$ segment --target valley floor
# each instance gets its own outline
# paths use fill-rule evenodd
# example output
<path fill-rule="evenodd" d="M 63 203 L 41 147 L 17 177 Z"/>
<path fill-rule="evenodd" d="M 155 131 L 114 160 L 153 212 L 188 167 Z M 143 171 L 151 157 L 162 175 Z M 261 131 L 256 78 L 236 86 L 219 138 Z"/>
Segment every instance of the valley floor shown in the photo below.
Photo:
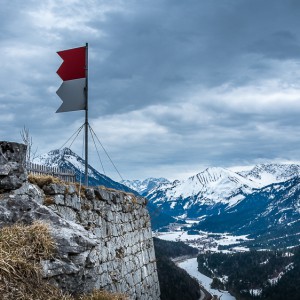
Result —
<path fill-rule="evenodd" d="M 200 253 L 205 253 L 206 251 L 213 252 L 221 252 L 218 250 L 219 246 L 226 245 L 232 245 L 231 251 L 225 250 L 220 251 L 225 253 L 232 252 L 248 251 L 250 249 L 240 247 L 238 246 L 241 241 L 247 240 L 247 236 L 234 236 L 224 233 L 220 234 L 216 233 L 202 232 L 196 235 L 188 235 L 186 231 L 179 230 L 175 231 L 160 233 L 155 233 L 153 234 L 163 240 L 174 241 L 181 241 L 188 245 L 198 249 Z M 216 295 L 219 299 L 226 300 L 235 300 L 237 299 L 225 291 L 221 291 L 211 288 L 210 286 L 212 279 L 206 276 L 198 271 L 198 265 L 196 257 L 179 257 L 173 260 L 177 265 L 177 266 L 185 270 L 191 276 L 196 279 L 205 290 L 201 290 L 201 296 L 200 300 L 207 300 L 212 298 L 210 297 Z"/>
<path fill-rule="evenodd" d="M 178 264 L 179 267 L 185 270 L 189 273 L 189 275 L 197 279 L 202 286 L 212 295 L 216 295 L 220 298 L 218 299 L 227 300 L 235 300 L 237 299 L 228 293 L 229 292 L 213 289 L 210 286 L 212 279 L 202 274 L 198 271 L 198 267 L 197 258 L 191 258 L 179 263 Z M 201 299 L 205 299 L 203 293 L 201 293 Z"/>
<path fill-rule="evenodd" d="M 188 235 L 186 231 L 173 231 L 169 232 L 165 232 L 153 233 L 153 235 L 161 239 L 171 241 L 181 241 L 188 245 L 196 248 L 202 253 L 207 251 L 214 252 L 218 252 L 221 250 L 218 250 L 219 246 L 231 245 L 230 251 L 226 250 L 222 250 L 223 253 L 230 252 L 236 252 L 247 251 L 250 249 L 243 247 L 239 246 L 240 242 L 248 240 L 246 235 L 239 236 L 235 236 L 225 233 L 217 233 L 201 232 L 195 235 Z"/>

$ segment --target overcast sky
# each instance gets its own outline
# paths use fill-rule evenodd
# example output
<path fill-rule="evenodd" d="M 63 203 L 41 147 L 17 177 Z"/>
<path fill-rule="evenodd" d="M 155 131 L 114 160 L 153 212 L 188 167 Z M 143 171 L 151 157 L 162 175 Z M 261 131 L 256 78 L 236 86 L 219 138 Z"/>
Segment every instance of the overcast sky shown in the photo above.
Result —
<path fill-rule="evenodd" d="M 163 176 L 173 180 L 197 173 L 207 166 L 220 166 L 227 167 L 249 165 L 264 162 L 279 162 L 300 161 L 300 0 L 85 0 L 32 1 L 2 0 L 0 12 L 0 60 L 1 64 L 0 81 L 0 140 L 21 141 L 19 132 L 24 125 L 30 130 L 34 145 L 41 154 L 60 147 L 84 123 L 84 111 L 55 114 L 62 101 L 56 94 L 62 80 L 55 74 L 62 61 L 56 52 L 62 50 L 89 44 L 89 91 L 90 123 L 125 179 L 140 179 Z M 106 157 L 100 152 L 107 175 L 119 181 Z M 94 167 L 102 171 L 91 140 L 90 147 L 91 161 Z M 77 138 L 71 149 L 81 156 L 82 150 L 82 138 Z"/>

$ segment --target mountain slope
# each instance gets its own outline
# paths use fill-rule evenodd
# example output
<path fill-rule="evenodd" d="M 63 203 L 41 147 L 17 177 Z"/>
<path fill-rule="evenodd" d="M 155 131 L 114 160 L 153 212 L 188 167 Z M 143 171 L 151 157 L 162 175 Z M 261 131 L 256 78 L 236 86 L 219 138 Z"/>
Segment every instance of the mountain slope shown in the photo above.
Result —
<path fill-rule="evenodd" d="M 161 184 L 158 188 L 150 190 L 145 196 L 147 197 L 149 201 L 157 206 L 164 212 L 172 216 L 177 216 L 195 218 L 208 214 L 213 214 L 218 213 L 229 206 L 234 206 L 246 197 L 246 195 L 251 194 L 255 189 L 259 188 L 259 184 L 227 169 L 221 168 L 208 168 L 202 172 L 183 181 L 175 181 L 172 183 Z"/>
<path fill-rule="evenodd" d="M 173 242 L 161 240 L 157 238 L 153 238 L 157 263 L 158 275 L 161 293 L 161 300 L 196 300 L 200 298 L 200 290 L 199 283 L 193 278 L 191 278 L 187 272 L 177 266 L 171 259 L 177 257 L 185 255 L 196 255 L 198 251 L 194 248 L 190 247 L 186 245 L 181 242 Z"/>
<path fill-rule="evenodd" d="M 151 218 L 151 226 L 152 230 L 166 231 L 168 230 L 168 226 L 173 223 L 178 223 L 178 221 L 174 218 L 168 215 L 163 212 L 158 208 L 154 205 L 152 203 L 148 202 L 147 207 L 148 210 Z"/>
<path fill-rule="evenodd" d="M 76 181 L 84 183 L 85 179 L 84 168 L 85 163 L 83 159 L 68 148 L 65 148 L 61 150 L 53 150 L 45 154 L 39 156 L 35 158 L 33 162 L 38 164 L 43 165 L 50 167 L 57 167 L 69 169 L 74 171 L 76 175 Z M 88 184 L 91 186 L 95 186 L 102 185 L 106 187 L 133 193 L 137 194 L 138 193 L 124 185 L 114 181 L 108 177 L 100 173 L 90 165 L 88 167 L 88 176 L 89 174 Z"/>
<path fill-rule="evenodd" d="M 287 180 L 300 175 L 300 166 L 295 164 L 259 164 L 252 169 L 248 171 L 244 171 L 237 173 L 246 178 L 261 184 L 261 186 L 265 186 L 273 183 L 286 181 Z"/>
<path fill-rule="evenodd" d="M 251 236 L 256 238 L 256 243 L 261 242 L 265 244 L 268 240 L 271 247 L 273 245 L 287 246 L 299 244 L 300 232 L 300 177 L 295 177 L 284 182 L 272 184 L 259 190 L 248 196 L 234 207 L 230 207 L 222 212 L 221 214 L 207 217 L 193 228 L 200 230 L 206 230 L 216 232 L 230 232 L 236 234 L 251 234 Z"/>
<path fill-rule="evenodd" d="M 235 295 L 236 299 L 251 300 L 265 299 L 266 300 L 280 300 L 287 299 L 300 300 L 300 250 L 297 246 L 296 248 L 287 250 L 285 249 L 281 251 L 277 249 L 274 251 L 252 251 L 241 253 L 233 253 L 229 254 L 221 253 L 203 253 L 198 256 L 198 268 L 200 272 L 210 277 L 214 278 L 213 283 L 214 288 L 228 290 L 231 294 Z"/>

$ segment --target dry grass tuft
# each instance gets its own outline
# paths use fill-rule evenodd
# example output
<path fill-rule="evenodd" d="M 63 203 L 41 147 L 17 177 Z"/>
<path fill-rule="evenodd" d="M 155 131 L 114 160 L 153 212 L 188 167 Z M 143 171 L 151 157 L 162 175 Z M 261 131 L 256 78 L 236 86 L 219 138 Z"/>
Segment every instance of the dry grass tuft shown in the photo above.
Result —
<path fill-rule="evenodd" d="M 100 189 L 112 192 L 118 192 L 119 194 L 120 190 L 118 190 L 111 188 L 106 187 L 106 186 L 101 185 L 97 187 L 101 188 Z"/>
<path fill-rule="evenodd" d="M 78 197 L 80 194 L 80 198 L 86 198 L 85 191 L 86 193 L 86 186 L 82 184 L 80 186 L 80 183 L 76 182 L 75 185 L 76 190 Z"/>
<path fill-rule="evenodd" d="M 125 193 L 124 197 L 125 195 L 124 199 L 135 204 L 137 204 L 138 201 L 136 196 L 132 193 Z"/>
<path fill-rule="evenodd" d="M 105 291 L 95 291 L 89 295 L 85 295 L 75 298 L 64 293 L 56 287 L 51 285 L 46 281 L 42 279 L 40 263 L 41 259 L 48 259 L 54 256 L 56 246 L 50 234 L 47 224 L 36 222 L 28 226 L 18 224 L 0 229 L 0 296 L 1 300 L 88 300 L 127 300 L 125 296 L 118 294 L 111 294 Z"/>
<path fill-rule="evenodd" d="M 13 257 L 17 257 L 18 256 L 26 258 L 28 260 L 33 260 L 38 261 L 41 259 L 47 259 L 51 257 L 54 252 L 55 248 L 55 244 L 50 234 L 49 229 L 47 224 L 40 222 L 36 222 L 29 226 L 18 224 L 11 226 L 7 227 L 3 227 L 0 232 L 0 248 L 1 254 L 7 254 Z"/>
<path fill-rule="evenodd" d="M 35 175 L 31 174 L 29 175 L 28 176 L 28 180 L 29 182 L 38 186 L 41 188 L 42 188 L 46 185 L 48 185 L 52 183 L 60 184 L 64 184 L 64 180 L 63 182 L 61 179 L 48 175 Z"/>
<path fill-rule="evenodd" d="M 44 200 L 43 204 L 46 206 L 50 206 L 49 205 L 55 204 L 54 198 L 52 196 L 46 195 L 44 196 Z"/>
<path fill-rule="evenodd" d="M 5 227 L 0 230 L 0 287 L 1 299 L 6 300 L 14 299 L 17 300 L 30 300 L 34 299 L 39 300 L 45 299 L 50 300 L 58 299 L 71 300 L 68 296 L 64 296 L 61 291 L 42 280 L 40 265 L 40 260 L 51 258 L 55 250 L 55 244 L 50 235 L 49 230 L 47 225 L 36 221 L 33 225 L 27 226 L 18 224 L 13 226 Z"/>

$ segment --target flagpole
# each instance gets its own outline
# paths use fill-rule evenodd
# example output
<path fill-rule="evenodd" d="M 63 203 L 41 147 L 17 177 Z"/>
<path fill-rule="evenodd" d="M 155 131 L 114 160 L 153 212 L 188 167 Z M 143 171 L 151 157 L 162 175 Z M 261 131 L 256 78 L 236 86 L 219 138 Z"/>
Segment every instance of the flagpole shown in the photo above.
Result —
<path fill-rule="evenodd" d="M 88 120 L 88 43 L 86 43 L 86 53 L 85 60 L 86 58 L 85 65 L 86 84 L 85 89 L 85 98 L 86 102 L 85 113 L 85 185 L 88 186 L 88 129 L 89 125 Z"/>

